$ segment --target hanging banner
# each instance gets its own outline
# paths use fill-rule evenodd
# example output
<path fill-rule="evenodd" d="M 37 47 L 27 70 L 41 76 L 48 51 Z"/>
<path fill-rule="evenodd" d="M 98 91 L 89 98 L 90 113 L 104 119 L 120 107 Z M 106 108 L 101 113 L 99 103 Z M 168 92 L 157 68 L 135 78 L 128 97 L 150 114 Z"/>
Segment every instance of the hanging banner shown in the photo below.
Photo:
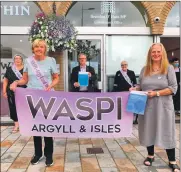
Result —
<path fill-rule="evenodd" d="M 39 136 L 73 138 L 111 138 L 128 137 L 131 135 L 132 131 L 133 114 L 126 112 L 126 106 L 128 98 L 129 92 L 115 93 L 85 93 L 65 92 L 36 90 L 31 89 L 17 88 L 15 94 L 17 111 L 21 134 L 27 136 Z"/>

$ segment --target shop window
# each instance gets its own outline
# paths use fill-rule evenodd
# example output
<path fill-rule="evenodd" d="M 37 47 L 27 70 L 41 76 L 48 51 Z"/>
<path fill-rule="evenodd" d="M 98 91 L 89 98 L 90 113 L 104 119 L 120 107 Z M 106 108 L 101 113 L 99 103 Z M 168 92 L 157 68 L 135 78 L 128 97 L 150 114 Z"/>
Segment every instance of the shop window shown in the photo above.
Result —
<path fill-rule="evenodd" d="M 28 57 L 32 54 L 31 49 L 31 45 L 28 40 L 28 35 L 1 35 L 1 61 L 0 66 L 1 64 L 1 81 L 2 79 L 7 68 L 7 67 L 11 66 L 12 60 L 13 62 L 12 58 L 15 54 L 19 54 L 23 56 L 23 58 L 27 58 Z"/>
<path fill-rule="evenodd" d="M 176 3 L 172 8 L 168 15 L 165 26 L 168 27 L 180 27 L 180 17 L 179 12 L 180 14 L 179 8 L 180 10 L 179 5 L 180 7 L 180 2 L 176 2 Z"/>
<path fill-rule="evenodd" d="M 73 2 L 71 6 L 67 12 L 66 17 L 76 26 L 91 26 L 96 27 L 94 26 L 101 27 L 144 27 L 149 26 L 147 16 L 145 11 L 143 7 L 140 2 L 121 2 L 115 1 L 93 2 L 87 1 L 89 2 L 84 2 L 78 1 L 80 2 Z"/>
<path fill-rule="evenodd" d="M 121 69 L 121 61 L 126 60 L 128 63 L 128 69 L 133 70 L 137 76 L 139 75 L 141 70 L 144 66 L 146 64 L 146 60 L 148 52 L 149 49 L 153 42 L 153 37 L 149 36 L 111 36 L 111 35 L 106 37 L 106 67 L 107 87 L 107 91 L 113 91 L 114 77 L 117 71 Z"/>
<path fill-rule="evenodd" d="M 22 2 L 14 1 L 10 2 L 6 1 L 2 1 L 4 2 L 1 2 L 1 26 L 30 26 L 34 20 L 35 19 L 35 15 L 39 12 L 41 12 L 41 11 L 35 2 L 26 1 Z"/>

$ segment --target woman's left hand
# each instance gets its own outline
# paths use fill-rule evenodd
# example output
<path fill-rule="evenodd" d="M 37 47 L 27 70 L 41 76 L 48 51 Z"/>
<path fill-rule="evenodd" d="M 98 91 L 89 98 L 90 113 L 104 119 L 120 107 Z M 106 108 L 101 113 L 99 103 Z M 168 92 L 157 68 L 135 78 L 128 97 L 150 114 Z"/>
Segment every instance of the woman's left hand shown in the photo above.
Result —
<path fill-rule="evenodd" d="M 44 90 L 46 91 L 50 91 L 52 88 L 52 86 L 50 85 Z"/>
<path fill-rule="evenodd" d="M 147 94 L 149 98 L 155 97 L 156 96 L 156 92 L 154 91 L 148 91 Z"/>

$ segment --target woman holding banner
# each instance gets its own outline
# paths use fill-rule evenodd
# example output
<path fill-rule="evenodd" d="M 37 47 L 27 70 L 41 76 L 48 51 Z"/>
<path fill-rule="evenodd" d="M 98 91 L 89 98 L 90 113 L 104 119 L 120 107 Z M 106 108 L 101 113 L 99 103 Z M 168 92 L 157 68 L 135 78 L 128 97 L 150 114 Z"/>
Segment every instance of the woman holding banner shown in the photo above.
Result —
<path fill-rule="evenodd" d="M 136 89 L 139 90 L 146 91 L 148 96 L 147 104 L 144 115 L 139 115 L 138 120 L 138 124 L 139 138 L 141 145 L 147 146 L 148 155 L 144 162 L 144 165 L 151 166 L 154 159 L 154 146 L 156 145 L 162 147 L 166 150 L 169 161 L 169 166 L 173 172 L 178 172 L 180 168 L 176 163 L 175 154 L 176 141 L 175 134 L 175 118 L 174 107 L 172 97 L 173 94 L 176 94 L 177 90 L 177 82 L 174 69 L 172 65 L 169 65 L 166 52 L 164 46 L 160 43 L 154 43 L 150 48 L 148 53 L 146 66 L 141 70 L 140 77 L 140 87 Z M 130 90 L 136 90 L 132 88 Z"/>
<path fill-rule="evenodd" d="M 14 122 L 15 125 L 12 131 L 12 133 L 17 133 L 19 131 L 19 127 L 17 115 L 16 109 L 15 100 L 14 92 L 10 90 L 10 85 L 16 80 L 18 80 L 22 78 L 23 70 L 24 67 L 23 60 L 22 56 L 21 56 L 17 54 L 13 58 L 14 62 L 12 66 L 12 67 L 7 68 L 6 72 L 4 76 L 3 85 L 3 96 L 8 99 L 8 103 L 10 112 L 10 117 Z M 27 88 L 26 87 L 26 85 L 23 85 L 19 87 Z"/>
<path fill-rule="evenodd" d="M 48 91 L 53 90 L 54 86 L 59 83 L 59 78 L 56 65 L 56 62 L 54 58 L 46 56 L 47 49 L 47 45 L 45 41 L 40 39 L 37 39 L 33 42 L 32 47 L 32 51 L 34 54 L 26 60 L 23 76 L 24 77 L 20 80 L 15 81 L 11 86 L 11 90 L 15 90 L 18 85 L 22 85 L 27 84 L 27 87 L 31 89 L 37 89 L 44 90 Z M 44 153 L 44 154 L 46 158 L 46 166 L 50 166 L 53 165 L 53 138 L 51 137 L 44 137 L 45 144 Z M 34 140 L 35 154 L 31 161 L 33 165 L 37 164 L 43 157 L 42 148 L 42 138 L 39 136 L 34 136 Z"/>

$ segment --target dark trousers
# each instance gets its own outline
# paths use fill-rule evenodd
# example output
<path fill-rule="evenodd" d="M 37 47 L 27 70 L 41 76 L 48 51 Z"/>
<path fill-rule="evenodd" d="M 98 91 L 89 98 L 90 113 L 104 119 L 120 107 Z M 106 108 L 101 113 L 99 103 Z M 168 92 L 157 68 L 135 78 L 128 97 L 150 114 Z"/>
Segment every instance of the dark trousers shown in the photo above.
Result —
<path fill-rule="evenodd" d="M 15 98 L 14 94 L 10 94 L 9 96 L 8 94 L 8 101 L 10 113 L 10 118 L 15 122 L 17 122 L 18 121 L 16 107 L 15 100 Z"/>
<path fill-rule="evenodd" d="M 171 149 L 166 149 L 167 154 L 169 161 L 175 161 L 175 148 Z M 154 156 L 154 145 L 147 147 L 148 155 L 153 156 Z"/>
<path fill-rule="evenodd" d="M 53 138 L 51 137 L 44 137 L 45 146 L 44 149 L 44 153 L 45 157 L 52 157 L 53 153 Z M 41 156 L 43 155 L 42 150 L 42 137 L 38 136 L 34 136 L 33 139 L 34 137 L 34 141 L 35 155 L 37 156 Z"/>
<path fill-rule="evenodd" d="M 175 111 L 180 111 L 180 88 L 179 86 L 176 94 L 176 95 L 173 96 L 173 100 L 174 106 Z"/>

